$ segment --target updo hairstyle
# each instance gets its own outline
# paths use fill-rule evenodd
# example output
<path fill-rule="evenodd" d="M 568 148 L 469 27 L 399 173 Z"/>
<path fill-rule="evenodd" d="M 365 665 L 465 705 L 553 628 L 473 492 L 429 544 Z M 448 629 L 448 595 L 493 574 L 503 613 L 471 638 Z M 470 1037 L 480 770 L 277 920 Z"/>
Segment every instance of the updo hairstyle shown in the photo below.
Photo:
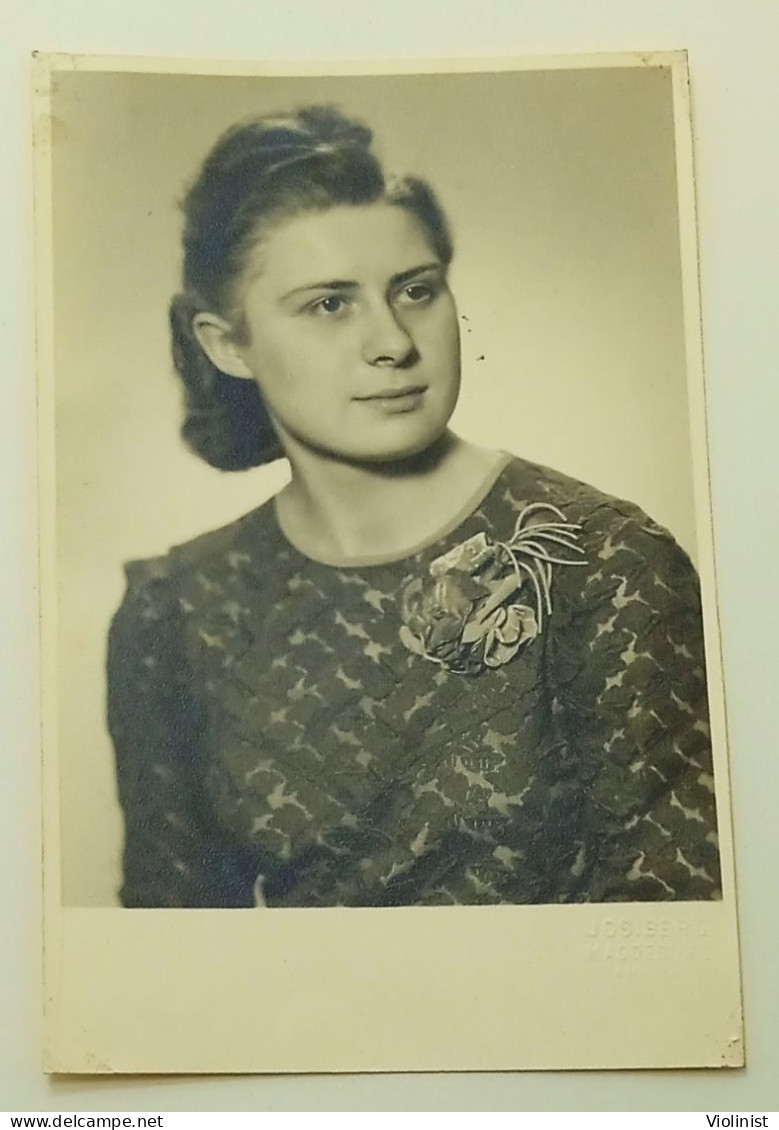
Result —
<path fill-rule="evenodd" d="M 278 221 L 340 205 L 365 205 L 383 200 L 411 211 L 426 229 L 436 254 L 445 265 L 452 260 L 452 243 L 446 218 L 431 188 L 419 178 L 407 177 L 388 182 L 371 148 L 372 132 L 362 124 L 347 118 L 330 106 L 309 106 L 288 115 L 260 117 L 231 127 L 218 139 L 181 204 L 184 214 L 182 292 L 171 301 L 170 310 L 173 362 L 185 388 L 182 434 L 189 447 L 209 464 L 223 470 L 242 470 L 275 460 L 284 454 L 255 382 L 229 376 L 212 364 L 193 331 L 193 317 L 206 311 L 222 316 L 234 326 L 237 340 L 246 339 L 245 319 L 238 300 L 238 284 L 251 252 L 265 228 Z"/>

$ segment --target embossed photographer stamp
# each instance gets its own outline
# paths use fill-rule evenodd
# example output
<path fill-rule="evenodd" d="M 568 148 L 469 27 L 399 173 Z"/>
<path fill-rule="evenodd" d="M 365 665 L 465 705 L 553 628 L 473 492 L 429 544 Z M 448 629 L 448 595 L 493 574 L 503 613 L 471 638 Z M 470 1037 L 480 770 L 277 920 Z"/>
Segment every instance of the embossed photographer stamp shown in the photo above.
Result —
<path fill-rule="evenodd" d="M 594 921 L 584 929 L 588 961 L 623 967 L 647 962 L 661 964 L 673 961 L 690 962 L 705 959 L 706 941 L 710 936 L 710 929 L 706 923 L 692 918 L 673 919 L 668 917 L 647 915 L 636 918 L 608 917 Z"/>

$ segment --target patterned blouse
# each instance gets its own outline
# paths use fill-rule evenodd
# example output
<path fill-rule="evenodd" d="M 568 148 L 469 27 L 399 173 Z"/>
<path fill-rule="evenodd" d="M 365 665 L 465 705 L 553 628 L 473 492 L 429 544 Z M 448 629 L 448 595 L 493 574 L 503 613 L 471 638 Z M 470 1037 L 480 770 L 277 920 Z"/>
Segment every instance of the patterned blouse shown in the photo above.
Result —
<path fill-rule="evenodd" d="M 153 559 L 127 565 L 128 590 L 111 626 L 108 659 L 108 713 L 126 827 L 122 903 L 129 907 L 314 907 L 695 900 L 721 897 L 699 589 L 694 567 L 670 535 L 637 508 L 551 470 L 507 456 L 456 522 L 432 542 L 399 559 L 327 565 L 303 556 L 282 534 L 272 500 L 230 525 Z"/>

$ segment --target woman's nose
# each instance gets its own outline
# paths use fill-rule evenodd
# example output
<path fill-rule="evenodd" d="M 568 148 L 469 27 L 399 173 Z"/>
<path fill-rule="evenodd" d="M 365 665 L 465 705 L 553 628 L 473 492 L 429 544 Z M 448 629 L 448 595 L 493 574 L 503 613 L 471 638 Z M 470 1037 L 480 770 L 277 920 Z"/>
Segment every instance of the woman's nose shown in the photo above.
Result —
<path fill-rule="evenodd" d="M 385 304 L 367 313 L 363 345 L 363 356 L 365 361 L 373 365 L 387 365 L 398 366 L 408 362 L 415 351 L 413 338 L 396 313 L 389 305 Z"/>

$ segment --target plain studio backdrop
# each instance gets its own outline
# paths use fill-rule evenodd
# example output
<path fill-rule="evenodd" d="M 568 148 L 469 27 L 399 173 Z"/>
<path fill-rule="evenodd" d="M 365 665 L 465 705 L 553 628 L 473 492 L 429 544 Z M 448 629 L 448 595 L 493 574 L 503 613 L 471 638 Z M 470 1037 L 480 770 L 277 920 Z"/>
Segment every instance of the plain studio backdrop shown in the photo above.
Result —
<path fill-rule="evenodd" d="M 107 625 L 123 593 L 122 562 L 155 554 L 254 508 L 284 482 L 285 463 L 238 474 L 220 473 L 199 462 L 179 441 L 180 391 L 169 360 L 166 306 L 179 285 L 181 217 L 176 203 L 220 131 L 248 116 L 315 102 L 333 103 L 370 124 L 388 169 L 428 177 L 451 219 L 456 244 L 452 283 L 460 314 L 464 384 L 453 426 L 470 439 L 549 465 L 640 505 L 696 556 L 688 419 L 670 73 L 667 69 L 615 68 L 427 75 L 276 78 L 61 72 L 54 79 L 54 236 L 56 425 L 58 490 L 59 684 L 64 902 L 76 906 L 116 906 L 122 833 L 105 712 L 104 660 Z"/>

